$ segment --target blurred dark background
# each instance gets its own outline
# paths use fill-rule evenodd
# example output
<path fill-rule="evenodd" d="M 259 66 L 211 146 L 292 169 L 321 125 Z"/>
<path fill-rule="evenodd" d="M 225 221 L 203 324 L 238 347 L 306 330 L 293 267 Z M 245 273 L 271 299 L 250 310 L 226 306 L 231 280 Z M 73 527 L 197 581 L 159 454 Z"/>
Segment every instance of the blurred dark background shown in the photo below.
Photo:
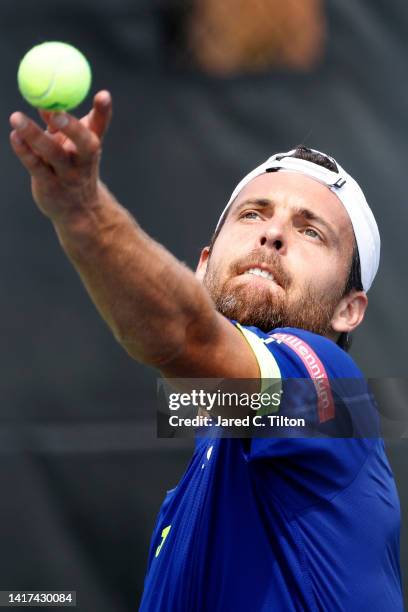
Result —
<path fill-rule="evenodd" d="M 407 263 L 408 63 L 408 5 L 402 0 L 311 0 L 284 2 L 267 0 L 72 0 L 64 4 L 47 0 L 2 0 L 0 7 L 2 74 L 0 161 L 2 174 L 1 191 L 0 257 L 2 296 L 0 367 L 1 409 L 0 445 L 1 523 L 0 589 L 77 589 L 80 611 L 124 612 L 136 609 L 140 598 L 151 530 L 164 493 L 175 485 L 192 454 L 189 441 L 157 440 L 155 428 L 156 373 L 131 361 L 113 340 L 60 249 L 53 230 L 31 201 L 28 177 L 8 145 L 8 114 L 17 109 L 36 115 L 19 96 L 15 82 L 19 60 L 32 45 L 48 40 L 62 40 L 78 46 L 90 60 L 94 75 L 93 92 L 106 87 L 112 92 L 115 112 L 103 157 L 103 178 L 121 202 L 132 211 L 145 230 L 193 268 L 213 230 L 219 214 L 239 178 L 270 155 L 302 143 L 330 153 L 359 180 L 377 217 L 382 237 L 382 260 L 379 274 L 371 292 L 367 320 L 355 336 L 352 353 L 368 377 L 403 377 L 407 375 L 406 346 Z M 405 480 L 406 440 L 394 440 L 387 447 L 399 489 L 402 508 L 402 568 L 408 560 L 407 520 L 408 490 Z M 76 114 L 87 112 L 89 97 Z"/>

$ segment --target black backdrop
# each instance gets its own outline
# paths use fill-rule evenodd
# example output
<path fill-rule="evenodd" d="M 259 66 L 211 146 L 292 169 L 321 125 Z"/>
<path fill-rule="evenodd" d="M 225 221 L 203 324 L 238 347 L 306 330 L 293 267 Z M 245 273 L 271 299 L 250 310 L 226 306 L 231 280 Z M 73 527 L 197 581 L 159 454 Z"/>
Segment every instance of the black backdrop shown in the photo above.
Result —
<path fill-rule="evenodd" d="M 0 263 L 2 296 L 0 367 L 1 411 L 0 445 L 1 523 L 0 589 L 77 589 L 79 610 L 118 611 L 134 610 L 140 597 L 150 534 L 162 496 L 177 481 L 190 455 L 190 444 L 155 439 L 155 373 L 131 361 L 113 340 L 58 246 L 53 229 L 34 207 L 30 197 L 28 178 L 9 148 L 7 116 L 15 109 L 29 110 L 16 90 L 16 71 L 20 57 L 34 44 L 47 40 L 64 40 L 77 46 L 89 57 L 94 73 L 93 91 L 110 88 L 116 110 L 103 157 L 103 178 L 122 203 L 131 210 L 145 229 L 189 265 L 194 266 L 202 246 L 207 243 L 220 211 L 239 177 L 275 151 L 288 149 L 301 142 L 332 154 L 361 182 L 378 220 L 382 236 L 382 264 L 371 294 L 367 320 L 355 337 L 353 355 L 369 377 L 406 376 L 406 311 L 408 284 L 406 279 L 407 209 L 408 8 L 404 0 L 329 0 L 327 8 L 330 35 L 324 62 L 309 74 L 277 72 L 217 79 L 177 65 L 167 43 L 165 22 L 173 3 L 147 0 L 73 0 L 64 4 L 47 0 L 2 0 L 0 7 L 2 75 L 0 159 L 1 183 Z M 408 557 L 408 540 L 405 523 L 408 494 L 404 476 L 405 441 L 394 441 L 388 445 L 400 492 L 403 517 L 402 565 Z M 89 101 L 78 110 L 86 111 Z"/>

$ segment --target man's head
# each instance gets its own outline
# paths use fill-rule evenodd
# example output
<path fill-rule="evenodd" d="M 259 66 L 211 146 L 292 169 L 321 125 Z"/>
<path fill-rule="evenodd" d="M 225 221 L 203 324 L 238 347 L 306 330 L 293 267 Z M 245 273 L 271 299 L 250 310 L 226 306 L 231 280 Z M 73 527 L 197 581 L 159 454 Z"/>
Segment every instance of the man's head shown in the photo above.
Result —
<path fill-rule="evenodd" d="M 361 279 L 359 252 L 349 213 L 335 192 L 318 180 L 300 172 L 287 171 L 283 168 L 273 172 L 265 170 L 249 180 L 239 189 L 220 222 L 209 246 L 203 249 L 196 274 L 204 283 L 221 314 L 247 325 L 253 325 L 265 331 L 286 326 L 303 328 L 330 337 L 348 349 L 347 335 L 360 324 L 364 316 L 367 300 Z M 299 147 L 291 155 L 337 173 L 338 169 L 334 160 L 304 147 Z"/>

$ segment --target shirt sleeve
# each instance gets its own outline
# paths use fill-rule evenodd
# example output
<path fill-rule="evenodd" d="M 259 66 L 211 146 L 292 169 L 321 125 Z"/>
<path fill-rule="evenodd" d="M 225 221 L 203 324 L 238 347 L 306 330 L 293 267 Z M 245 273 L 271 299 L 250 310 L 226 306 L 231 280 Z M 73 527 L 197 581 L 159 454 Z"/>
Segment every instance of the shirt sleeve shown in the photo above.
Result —
<path fill-rule="evenodd" d="M 278 363 L 272 351 L 269 351 L 263 340 L 254 330 L 248 327 L 241 326 L 239 323 L 235 323 L 236 327 L 240 330 L 255 355 L 259 368 L 260 374 L 260 378 L 264 381 L 272 379 L 281 379 L 281 374 Z"/>
<path fill-rule="evenodd" d="M 246 460 L 259 472 L 263 473 L 263 482 L 271 481 L 271 485 L 293 510 L 299 510 L 331 497 L 349 484 L 356 476 L 376 442 L 373 431 L 378 431 L 369 419 L 376 419 L 364 377 L 351 358 L 331 340 L 306 331 L 289 328 L 278 329 L 267 335 L 257 329 L 236 324 L 249 343 L 257 359 L 264 387 L 268 386 L 267 378 L 280 378 L 286 402 L 282 402 L 277 413 L 306 416 L 313 425 L 313 429 L 282 428 L 276 437 L 254 437 L 242 440 L 242 449 Z M 353 403 L 350 398 L 363 398 Z M 370 437 L 363 436 L 370 433 Z"/>

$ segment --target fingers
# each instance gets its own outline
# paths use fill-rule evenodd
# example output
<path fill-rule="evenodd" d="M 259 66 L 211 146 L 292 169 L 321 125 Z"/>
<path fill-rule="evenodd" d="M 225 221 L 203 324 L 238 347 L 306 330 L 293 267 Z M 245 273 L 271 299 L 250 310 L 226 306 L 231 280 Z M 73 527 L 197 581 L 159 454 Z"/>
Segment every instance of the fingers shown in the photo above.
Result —
<path fill-rule="evenodd" d="M 112 102 L 110 93 L 106 90 L 101 90 L 94 96 L 93 107 L 89 113 L 89 114 L 82 118 L 81 121 L 85 126 L 89 128 L 102 140 L 102 139 L 108 128 L 112 115 Z M 38 109 L 40 116 L 47 125 L 47 128 L 50 133 L 54 133 L 58 131 L 59 127 L 54 127 L 52 119 L 56 112 Z"/>
<path fill-rule="evenodd" d="M 98 136 L 81 121 L 68 113 L 59 113 L 54 113 L 50 119 L 50 124 L 52 128 L 56 128 L 59 132 L 67 137 L 75 146 L 75 156 L 79 162 L 89 162 L 93 160 L 99 151 L 100 147 L 100 140 Z"/>
<path fill-rule="evenodd" d="M 10 135 L 10 142 L 14 151 L 31 176 L 38 178 L 51 178 L 52 174 L 53 174 L 51 169 L 39 156 L 35 154 L 21 138 L 16 130 L 13 130 Z"/>
<path fill-rule="evenodd" d="M 67 137 L 76 145 L 78 156 L 84 159 L 92 158 L 99 149 L 103 138 L 109 126 L 112 114 L 112 103 L 110 94 L 107 90 L 102 90 L 95 95 L 92 109 L 89 114 L 79 120 L 67 113 L 58 113 L 41 110 L 40 115 L 47 124 L 48 131 L 52 134 L 59 132 L 57 140 L 62 143 Z"/>
<path fill-rule="evenodd" d="M 53 127 L 50 123 L 53 112 L 44 110 L 45 109 L 38 109 L 38 111 L 40 115 L 43 120 L 47 125 L 47 129 L 49 133 L 55 133 L 59 130 L 58 129 Z"/>
<path fill-rule="evenodd" d="M 16 132 L 18 136 L 32 151 L 43 159 L 45 163 L 53 166 L 56 170 L 61 169 L 65 166 L 68 160 L 67 154 L 64 150 L 50 135 L 46 133 L 33 121 L 21 113 L 17 112 L 11 115 L 10 119 L 10 123 Z"/>
<path fill-rule="evenodd" d="M 89 128 L 102 140 L 109 126 L 112 115 L 112 102 L 110 93 L 106 90 L 102 90 L 95 95 L 93 108 L 89 116 Z"/>
<path fill-rule="evenodd" d="M 15 132 L 11 137 L 12 146 L 20 158 L 24 148 L 25 156 L 25 162 L 31 164 L 37 163 L 33 156 L 38 158 L 44 162 L 45 166 L 49 165 L 58 173 L 65 170 L 70 163 L 74 160 L 77 165 L 81 163 L 93 163 L 99 156 L 102 140 L 108 128 L 112 114 L 112 105 L 110 93 L 104 90 L 95 94 L 93 107 L 90 113 L 81 120 L 68 113 L 39 110 L 40 115 L 47 125 L 47 131 L 43 130 L 33 121 L 23 114 L 18 112 L 11 115 L 10 120 L 11 125 Z"/>

